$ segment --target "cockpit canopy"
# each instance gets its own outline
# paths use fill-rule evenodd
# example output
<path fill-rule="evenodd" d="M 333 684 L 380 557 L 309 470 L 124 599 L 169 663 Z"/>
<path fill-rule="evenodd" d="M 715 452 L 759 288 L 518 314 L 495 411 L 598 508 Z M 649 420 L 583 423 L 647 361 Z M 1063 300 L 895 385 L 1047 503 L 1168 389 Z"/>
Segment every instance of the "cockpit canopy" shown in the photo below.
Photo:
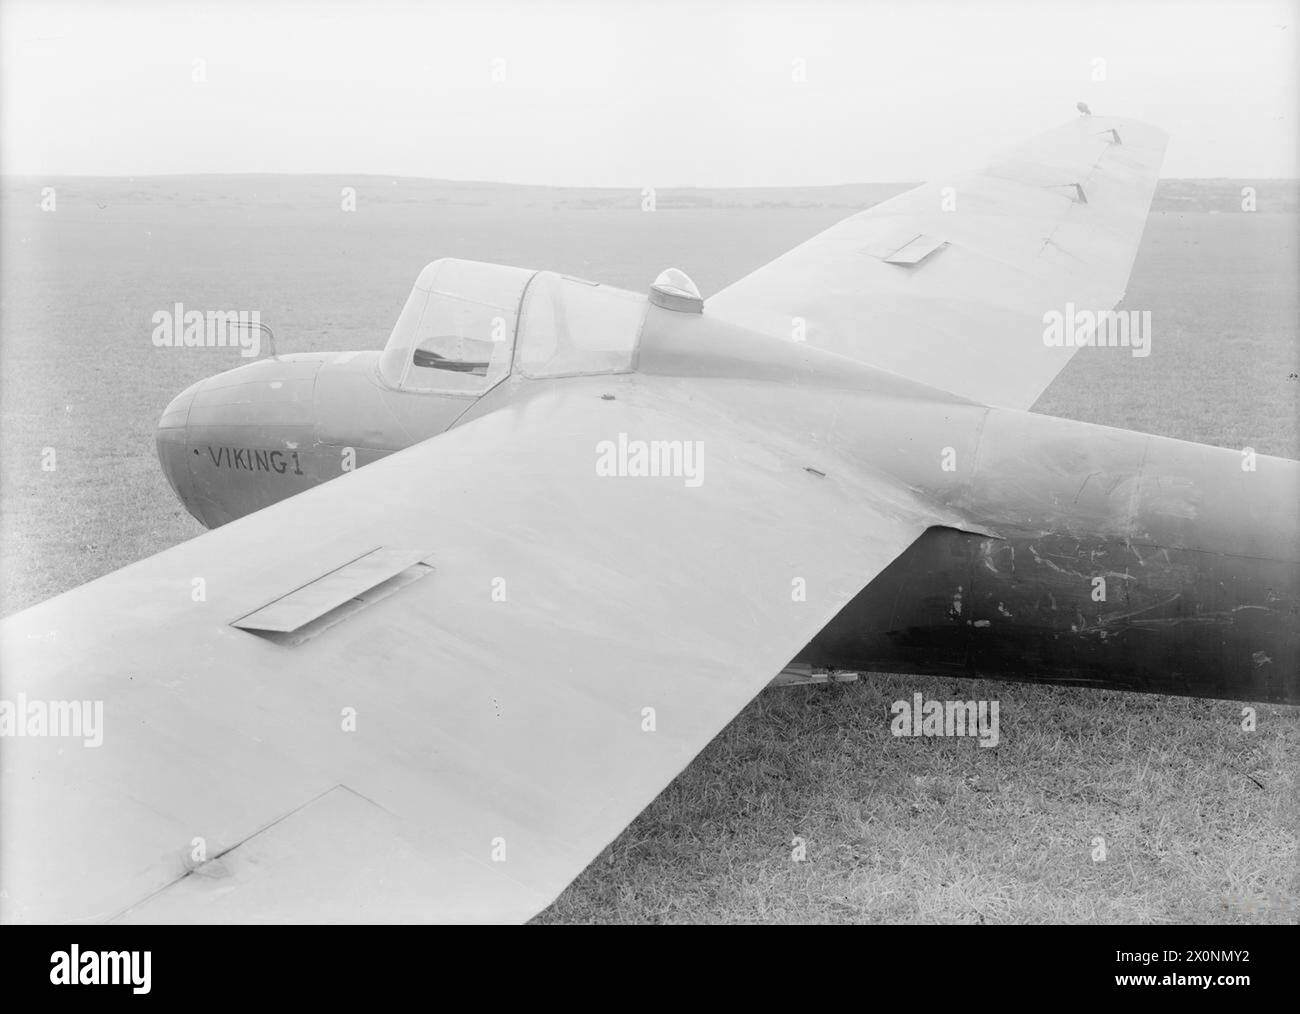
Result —
<path fill-rule="evenodd" d="M 380 358 L 379 369 L 385 384 L 405 391 L 479 396 L 513 372 L 529 378 L 540 378 L 625 372 L 631 370 L 648 300 L 642 295 L 553 273 L 449 258 L 435 261 L 421 271 Z"/>

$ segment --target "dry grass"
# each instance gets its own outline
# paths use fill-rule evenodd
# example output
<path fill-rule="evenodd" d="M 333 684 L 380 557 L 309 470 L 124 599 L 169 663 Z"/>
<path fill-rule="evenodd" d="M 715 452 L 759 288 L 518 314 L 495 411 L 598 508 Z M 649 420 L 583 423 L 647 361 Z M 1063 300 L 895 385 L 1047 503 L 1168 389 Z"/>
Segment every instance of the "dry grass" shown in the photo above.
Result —
<path fill-rule="evenodd" d="M 1242 732 L 1239 704 L 1058 688 L 876 674 L 855 686 L 772 689 L 753 702 L 542 916 L 541 921 L 698 922 L 1296 922 L 1297 916 L 1296 756 L 1300 734 L 1294 708 L 1260 708 L 1257 732 Z M 1000 744 L 986 749 L 969 739 L 894 738 L 889 730 L 889 705 L 920 690 L 927 698 L 1000 700 Z M 796 835 L 806 841 L 806 860 L 791 859 Z M 1106 860 L 1093 861 L 1097 837 L 1105 839 Z"/>

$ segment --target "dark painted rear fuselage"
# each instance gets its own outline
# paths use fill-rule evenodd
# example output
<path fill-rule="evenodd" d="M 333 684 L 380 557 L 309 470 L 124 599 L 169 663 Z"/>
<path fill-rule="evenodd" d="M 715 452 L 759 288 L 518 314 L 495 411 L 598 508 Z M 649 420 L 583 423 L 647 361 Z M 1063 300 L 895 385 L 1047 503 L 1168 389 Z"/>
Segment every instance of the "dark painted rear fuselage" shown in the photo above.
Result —
<path fill-rule="evenodd" d="M 1299 704 L 1297 631 L 1298 569 L 1294 563 L 1181 549 L 1144 550 L 1123 543 L 1023 534 L 997 539 L 947 528 L 932 528 L 848 604 L 796 660 L 816 667 L 1019 680 L 1265 702 Z M 1098 602 L 1095 578 L 1104 577 L 1107 600 Z"/>

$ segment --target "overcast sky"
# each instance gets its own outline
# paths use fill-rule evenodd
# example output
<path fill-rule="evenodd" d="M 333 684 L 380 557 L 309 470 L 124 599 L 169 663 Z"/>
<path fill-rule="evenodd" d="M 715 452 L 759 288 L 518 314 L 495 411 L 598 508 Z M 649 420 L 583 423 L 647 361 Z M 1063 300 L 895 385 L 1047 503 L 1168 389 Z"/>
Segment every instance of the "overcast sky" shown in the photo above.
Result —
<path fill-rule="evenodd" d="M 1173 133 L 1164 176 L 1295 177 L 1297 170 L 1297 2 L 1070 2 L 1066 0 L 797 3 L 608 0 L 598 3 L 454 3 L 122 2 L 0 1 L 0 170 L 10 174 L 140 174 L 200 172 L 343 172 L 580 185 L 795 185 L 921 179 L 977 163 L 984 154 L 1070 118 L 1080 98 L 1096 111 L 1148 119 Z"/>

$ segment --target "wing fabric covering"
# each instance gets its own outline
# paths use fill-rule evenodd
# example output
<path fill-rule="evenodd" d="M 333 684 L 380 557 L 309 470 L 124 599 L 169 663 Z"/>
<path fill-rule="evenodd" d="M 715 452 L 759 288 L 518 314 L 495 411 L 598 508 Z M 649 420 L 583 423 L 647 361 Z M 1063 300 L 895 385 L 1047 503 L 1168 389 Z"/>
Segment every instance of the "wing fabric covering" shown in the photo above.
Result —
<path fill-rule="evenodd" d="M 807 343 L 987 404 L 1028 410 L 1077 348 L 1045 345 L 1045 315 L 1052 311 L 1109 311 L 1122 299 L 1143 230 L 1167 140 L 1165 133 L 1136 121 L 1086 115 L 1035 138 L 969 175 L 933 181 L 846 219 L 708 299 L 710 315 L 785 338 L 802 329 Z"/>
<path fill-rule="evenodd" d="M 634 375 L 557 381 L 488 416 L 22 612 L 0 625 L 4 700 L 103 702 L 102 745 L 51 736 L 0 739 L 0 916 L 10 922 L 518 921 L 543 909 L 848 600 L 920 534 L 932 519 L 910 495 L 853 466 L 807 471 L 798 446 L 729 407 L 724 385 Z M 432 571 L 297 644 L 278 643 L 230 624 L 380 547 L 417 554 Z M 700 479 L 598 475 L 597 443 L 624 440 L 702 441 Z"/>

